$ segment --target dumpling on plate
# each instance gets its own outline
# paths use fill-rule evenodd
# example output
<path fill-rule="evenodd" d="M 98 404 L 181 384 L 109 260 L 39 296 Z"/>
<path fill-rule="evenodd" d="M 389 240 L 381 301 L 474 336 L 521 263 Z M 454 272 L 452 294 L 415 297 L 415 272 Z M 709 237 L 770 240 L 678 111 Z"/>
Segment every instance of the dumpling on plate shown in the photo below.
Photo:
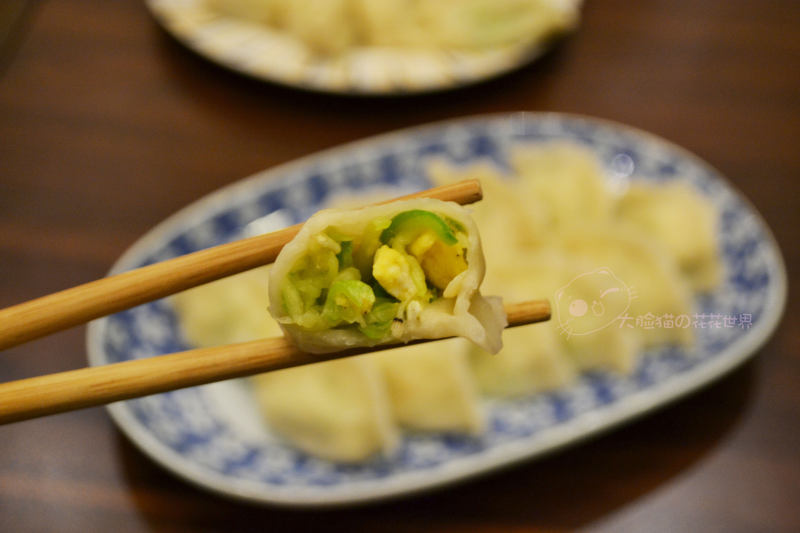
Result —
<path fill-rule="evenodd" d="M 577 368 L 570 360 L 555 328 L 548 324 L 535 324 L 509 329 L 504 334 L 504 347 L 498 354 L 492 355 L 477 349 L 470 350 L 470 364 L 479 388 L 484 393 L 494 396 L 517 396 L 556 389 L 572 382 L 576 376 Z"/>
<path fill-rule="evenodd" d="M 666 248 L 676 258 L 681 269 L 695 290 L 708 291 L 717 286 L 721 277 L 721 268 L 717 249 L 718 211 L 705 197 L 686 183 L 676 181 L 662 184 L 633 183 L 618 203 L 617 212 L 619 218 L 644 230 Z"/>
<path fill-rule="evenodd" d="M 443 0 L 431 1 L 419 0 L 414 3 L 415 26 L 425 34 L 427 45 L 458 49 L 475 49 L 504 46 L 522 42 L 538 42 L 554 34 L 568 30 L 576 21 L 578 12 L 565 2 L 554 2 L 547 0 Z"/>
<path fill-rule="evenodd" d="M 499 298 L 484 298 L 479 291 L 485 268 L 478 229 L 464 208 L 454 203 L 430 199 L 417 199 L 351 210 L 331 209 L 318 212 L 308 220 L 295 238 L 284 247 L 271 269 L 269 287 L 270 311 L 286 332 L 301 349 L 316 354 L 356 347 L 405 342 L 415 339 L 464 336 L 492 353 L 501 347 L 501 333 L 507 322 Z"/>
<path fill-rule="evenodd" d="M 511 155 L 512 165 L 518 178 L 511 184 L 528 205 L 527 212 L 533 225 L 548 232 L 580 223 L 606 222 L 611 218 L 614 199 L 610 192 L 598 159 L 589 151 L 574 144 L 552 142 L 533 147 L 516 148 Z"/>
<path fill-rule="evenodd" d="M 213 10 L 223 14 L 247 20 L 251 20 L 255 22 L 269 23 L 274 21 L 277 13 L 281 11 L 280 6 L 283 2 L 276 0 L 206 0 L 207 5 Z"/>
<path fill-rule="evenodd" d="M 692 310 L 692 294 L 688 284 L 681 275 L 674 258 L 640 231 L 620 224 L 608 225 L 594 225 L 574 226 L 553 236 L 552 245 L 571 257 L 576 263 L 581 265 L 581 276 L 575 280 L 580 284 L 590 281 L 597 282 L 598 294 L 591 295 L 590 301 L 582 298 L 587 308 L 581 316 L 587 318 L 594 314 L 593 307 L 599 312 L 601 307 L 605 307 L 604 316 L 610 309 L 625 311 L 623 315 L 617 314 L 619 322 L 613 327 L 620 329 L 630 328 L 640 331 L 645 348 L 663 343 L 691 344 L 694 337 L 691 329 L 672 327 L 655 327 L 655 319 L 662 320 L 690 314 Z M 575 325 L 592 322 L 583 318 L 575 321 Z M 570 291 L 568 287 L 561 295 L 569 298 Z M 570 304 L 565 302 L 560 309 L 569 309 Z M 625 301 L 630 302 L 626 309 L 621 309 Z M 645 319 L 653 322 L 648 329 Z M 555 306 L 559 307 L 558 294 Z"/>
<path fill-rule="evenodd" d="M 478 381 L 483 384 L 504 375 L 509 381 L 494 388 L 493 394 L 517 394 L 523 383 L 530 383 L 532 391 L 547 390 L 569 383 L 580 370 L 609 370 L 622 373 L 629 373 L 634 367 L 641 343 L 641 331 L 619 327 L 618 318 L 628 307 L 627 293 L 605 292 L 616 285 L 605 272 L 599 272 L 589 263 L 577 259 L 558 247 L 551 246 L 524 253 L 518 251 L 514 262 L 494 267 L 487 275 L 485 287 L 510 299 L 515 294 L 531 294 L 550 299 L 553 307 L 553 317 L 549 322 L 508 330 L 504 335 L 504 348 L 497 356 L 489 357 L 485 354 L 475 354 L 472 359 L 474 368 L 481 373 Z M 581 312 L 573 302 L 586 302 L 585 312 Z"/>
<path fill-rule="evenodd" d="M 399 432 L 393 421 L 389 401 L 380 372 L 373 362 L 363 357 L 353 357 L 257 375 L 253 379 L 255 396 L 268 424 L 298 448 L 319 457 L 335 461 L 349 462 L 362 461 L 376 454 L 391 452 L 398 444 Z"/>
<path fill-rule="evenodd" d="M 269 316 L 267 292 L 268 267 L 261 267 L 184 291 L 173 296 L 172 303 L 180 318 L 181 329 L 187 341 L 196 346 L 202 347 L 215 346 L 283 335 L 280 326 Z"/>
<path fill-rule="evenodd" d="M 461 338 L 436 342 L 435 346 L 424 344 L 400 348 L 373 356 L 384 376 L 395 418 L 400 425 L 413 430 L 457 432 L 476 434 L 481 433 L 485 426 L 484 414 L 476 386 L 467 361 L 465 341 Z"/>
<path fill-rule="evenodd" d="M 286 3 L 282 2 L 285 6 L 280 18 L 275 21 L 276 25 L 307 44 L 315 52 L 326 54 L 336 54 L 344 51 L 356 44 L 358 38 L 357 29 L 352 23 L 352 8 L 349 0 L 292 0 Z"/>
<path fill-rule="evenodd" d="M 483 192 L 483 200 L 470 206 L 473 219 L 480 229 L 485 256 L 491 259 L 491 266 L 508 261 L 513 255 L 515 250 L 523 249 L 539 242 L 541 235 L 541 229 L 531 222 L 527 199 L 513 188 L 516 178 L 504 176 L 496 166 L 487 162 L 479 162 L 464 166 L 456 166 L 443 159 L 432 159 L 425 168 L 435 185 L 443 185 L 474 178 L 480 182 Z"/>
<path fill-rule="evenodd" d="M 316 52 L 327 54 L 337 54 L 361 47 L 425 48 L 480 49 L 538 42 L 572 28 L 578 21 L 578 2 L 545 0 L 248 0 L 206 0 L 209 7 L 218 12 L 247 20 L 267 24 L 284 31 L 305 43 Z"/>

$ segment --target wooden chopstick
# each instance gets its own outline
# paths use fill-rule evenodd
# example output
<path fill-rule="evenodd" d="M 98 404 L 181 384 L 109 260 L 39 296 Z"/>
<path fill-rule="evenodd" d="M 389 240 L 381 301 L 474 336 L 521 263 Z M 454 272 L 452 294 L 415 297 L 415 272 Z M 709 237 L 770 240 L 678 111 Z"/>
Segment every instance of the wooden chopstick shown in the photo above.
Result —
<path fill-rule="evenodd" d="M 302 352 L 284 337 L 279 337 L 217 347 L 196 349 L 160 356 L 46 375 L 0 384 L 0 424 L 9 423 L 161 392 L 269 371 L 399 347 L 395 345 L 356 349 L 343 352 L 316 355 Z M 509 328 L 550 319 L 550 304 L 546 299 L 505 305 Z"/>
<path fill-rule="evenodd" d="M 214 247 L 77 286 L 0 310 L 0 350 L 13 346 L 110 314 L 179 292 L 183 290 L 274 262 L 282 247 L 294 237 L 303 225 L 299 224 L 273 233 L 253 237 Z M 481 185 L 477 180 L 468 180 L 434 188 L 385 201 L 379 204 L 416 198 L 434 198 L 446 201 L 452 201 L 465 205 L 482 199 Z"/>

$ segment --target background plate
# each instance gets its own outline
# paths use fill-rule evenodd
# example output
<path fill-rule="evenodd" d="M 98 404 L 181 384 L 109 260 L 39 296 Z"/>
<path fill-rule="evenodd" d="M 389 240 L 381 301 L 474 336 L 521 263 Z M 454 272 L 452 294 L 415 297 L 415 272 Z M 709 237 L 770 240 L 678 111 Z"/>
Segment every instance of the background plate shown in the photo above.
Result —
<path fill-rule="evenodd" d="M 400 193 L 428 187 L 424 162 L 434 156 L 462 163 L 488 158 L 504 169 L 510 146 L 557 140 L 570 140 L 595 151 L 611 177 L 657 181 L 685 180 L 706 194 L 721 212 L 719 240 L 727 278 L 719 289 L 697 301 L 698 312 L 751 318 L 751 325 L 697 330 L 696 354 L 692 357 L 673 347 L 647 353 L 631 376 L 622 378 L 600 373 L 587 374 L 572 387 L 553 393 L 490 403 L 488 431 L 483 437 L 428 435 L 405 436 L 397 455 L 359 465 L 340 465 L 311 457 L 275 439 L 264 427 L 241 379 L 176 391 L 109 405 L 112 418 L 140 449 L 174 473 L 201 486 L 226 495 L 257 502 L 302 505 L 345 504 L 396 496 L 462 479 L 571 444 L 660 407 L 724 374 L 753 354 L 776 327 L 785 303 L 786 283 L 782 257 L 769 230 L 752 206 L 719 174 L 693 155 L 655 136 L 614 123 L 570 115 L 521 113 L 463 119 L 405 130 L 332 149 L 258 174 L 218 191 L 175 214 L 140 239 L 112 268 L 112 274 L 235 239 L 250 221 L 277 211 L 287 224 L 305 219 L 336 194 L 388 187 Z M 94 366 L 186 349 L 168 300 L 160 300 L 91 323 L 88 332 L 89 363 Z"/>
<path fill-rule="evenodd" d="M 178 40 L 197 53 L 214 62 L 238 72 L 263 80 L 315 91 L 348 94 L 375 95 L 394 95 L 443 90 L 471 84 L 497 76 L 521 66 L 539 57 L 547 50 L 549 42 L 529 42 L 475 51 L 428 51 L 396 48 L 359 47 L 334 58 L 322 58 L 311 54 L 303 42 L 283 32 L 273 30 L 264 25 L 214 13 L 207 8 L 203 0 L 147 0 L 147 6 L 161 25 Z M 579 9 L 582 0 L 549 0 L 568 11 Z"/>

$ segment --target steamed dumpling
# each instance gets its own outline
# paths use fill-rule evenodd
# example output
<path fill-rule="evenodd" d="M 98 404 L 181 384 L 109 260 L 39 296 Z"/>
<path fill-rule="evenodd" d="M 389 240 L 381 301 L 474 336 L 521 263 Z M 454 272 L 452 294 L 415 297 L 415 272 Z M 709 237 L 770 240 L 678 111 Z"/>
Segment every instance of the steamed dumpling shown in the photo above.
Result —
<path fill-rule="evenodd" d="M 605 223 L 611 218 L 614 199 L 608 189 L 599 161 L 590 151 L 571 144 L 554 142 L 539 146 L 518 148 L 512 152 L 512 165 L 518 178 L 512 186 L 528 205 L 526 211 L 532 224 L 548 233 L 578 223 Z"/>
<path fill-rule="evenodd" d="M 633 183 L 627 192 L 621 199 L 617 208 L 618 215 L 621 220 L 637 226 L 655 239 L 675 257 L 682 271 L 696 290 L 705 291 L 713 289 L 720 281 L 721 271 L 716 242 L 718 211 L 706 198 L 687 184 L 680 182 L 657 184 Z"/>
<path fill-rule="evenodd" d="M 286 4 L 287 8 L 277 22 L 278 27 L 284 29 L 306 43 L 313 51 L 325 54 L 336 54 L 344 51 L 355 44 L 358 37 L 356 28 L 351 24 L 352 11 L 349 0 L 292 0 Z"/>
<path fill-rule="evenodd" d="M 693 339 L 692 329 L 656 327 L 648 330 L 635 322 L 646 317 L 676 316 L 692 313 L 692 295 L 688 283 L 681 276 L 675 260 L 662 248 L 650 241 L 647 236 L 634 229 L 620 225 L 594 225 L 589 226 L 575 226 L 554 236 L 551 244 L 582 265 L 582 274 L 595 279 L 599 284 L 600 293 L 587 302 L 587 310 L 595 300 L 606 307 L 619 308 L 621 300 L 628 299 L 630 304 L 616 327 L 635 329 L 640 332 L 646 347 L 664 343 L 690 344 Z M 600 300 L 610 299 L 610 304 Z"/>
<path fill-rule="evenodd" d="M 191 344 L 202 347 L 215 346 L 283 335 L 280 327 L 270 316 L 268 310 L 267 290 L 268 266 L 255 269 L 184 291 L 173 296 L 172 302 L 180 318 L 180 324 L 185 337 Z"/>
<path fill-rule="evenodd" d="M 539 41 L 555 33 L 568 29 L 574 22 L 576 12 L 549 0 L 441 0 L 433 1 L 419 0 L 413 3 L 416 17 L 413 26 L 425 33 L 429 44 L 449 48 L 478 48 L 502 46 L 520 42 L 534 42 Z"/>
<path fill-rule="evenodd" d="M 530 372 L 539 371 L 544 376 L 530 376 L 524 380 L 539 386 L 535 390 L 546 390 L 566 383 L 580 370 L 608 370 L 623 373 L 632 371 L 641 343 L 641 332 L 632 329 L 620 328 L 618 318 L 630 305 L 630 295 L 618 281 L 590 263 L 577 259 L 557 246 L 538 248 L 536 252 L 520 253 L 514 263 L 500 266 L 488 273 L 485 285 L 488 290 L 494 290 L 511 299 L 514 294 L 531 294 L 550 299 L 553 309 L 553 318 L 548 322 L 516 329 L 530 329 L 530 333 L 505 332 L 504 349 L 495 360 L 482 362 L 482 369 L 507 365 L 521 367 L 527 349 L 527 367 Z M 514 357 L 504 358 L 505 346 L 514 341 L 518 343 L 512 350 Z M 586 302 L 586 313 L 576 309 L 572 302 Z M 512 372 L 498 370 L 497 374 L 508 375 Z M 608 291 L 616 287 L 623 290 Z"/>
<path fill-rule="evenodd" d="M 281 12 L 279 5 L 287 0 L 206 0 L 209 7 L 218 12 L 235 17 L 256 22 L 265 23 L 270 23 L 276 20 L 276 13 Z"/>
<path fill-rule="evenodd" d="M 460 432 L 475 434 L 481 433 L 485 425 L 484 415 L 476 387 L 468 363 L 463 339 L 451 339 L 437 342 L 435 346 L 423 344 L 401 348 L 374 355 L 375 359 L 385 378 L 394 416 L 400 425 L 414 430 Z"/>
<path fill-rule="evenodd" d="M 517 178 L 502 176 L 496 166 L 489 163 L 476 163 L 463 167 L 458 167 L 440 159 L 430 161 L 427 169 L 433 182 L 437 185 L 444 185 L 467 179 L 475 179 L 480 182 L 483 192 L 483 200 L 470 206 L 472 218 L 480 229 L 485 256 L 490 259 L 489 272 L 495 266 L 511 262 L 516 250 L 524 250 L 539 242 L 542 231 L 537 225 L 531 222 L 527 199 L 514 188 Z"/>
<path fill-rule="evenodd" d="M 570 383 L 576 377 L 577 367 L 569 358 L 556 328 L 546 324 L 536 324 L 509 329 L 505 332 L 503 349 L 497 354 L 492 355 L 477 349 L 471 350 L 470 357 L 471 368 L 481 392 L 495 396 L 518 396 L 536 392 L 553 390 Z"/>
<path fill-rule="evenodd" d="M 336 461 L 350 462 L 364 460 L 378 453 L 390 453 L 397 444 L 399 436 L 393 421 L 386 390 L 379 371 L 372 362 L 360 356 L 342 359 L 262 374 L 253 378 L 255 394 L 262 412 L 271 427 L 297 447 L 316 456 Z"/>

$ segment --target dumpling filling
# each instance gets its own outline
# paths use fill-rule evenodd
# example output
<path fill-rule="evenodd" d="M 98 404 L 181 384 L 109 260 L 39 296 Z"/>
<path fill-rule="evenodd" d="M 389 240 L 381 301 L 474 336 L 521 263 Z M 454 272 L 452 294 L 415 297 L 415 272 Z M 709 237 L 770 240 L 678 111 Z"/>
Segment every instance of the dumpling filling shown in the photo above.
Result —
<path fill-rule="evenodd" d="M 391 218 L 381 217 L 371 220 L 360 235 L 352 235 L 332 225 L 310 238 L 307 252 L 294 263 L 281 290 L 282 305 L 288 318 L 281 321 L 295 324 L 308 331 L 320 331 L 335 328 L 356 330 L 371 339 L 381 339 L 389 335 L 400 338 L 407 313 L 419 314 L 423 308 L 441 296 L 453 280 L 468 268 L 466 249 L 468 241 L 463 225 L 449 218 L 423 209 L 414 209 L 398 213 Z"/>

